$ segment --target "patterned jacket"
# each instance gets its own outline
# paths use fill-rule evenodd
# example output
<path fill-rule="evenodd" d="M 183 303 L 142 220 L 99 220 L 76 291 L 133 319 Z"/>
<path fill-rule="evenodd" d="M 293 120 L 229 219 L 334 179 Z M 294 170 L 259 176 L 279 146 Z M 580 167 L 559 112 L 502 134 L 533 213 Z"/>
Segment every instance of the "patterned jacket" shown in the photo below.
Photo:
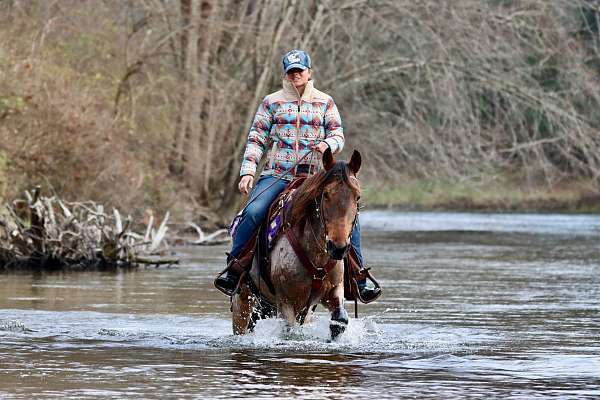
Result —
<path fill-rule="evenodd" d="M 282 89 L 265 97 L 259 106 L 250 129 L 241 168 L 240 175 L 255 175 L 257 167 L 265 151 L 270 150 L 262 175 L 271 175 L 290 180 L 297 176 L 312 174 L 320 170 L 321 160 L 320 152 L 315 151 L 305 157 L 295 169 L 286 174 L 285 171 L 293 166 L 298 160 L 311 151 L 311 147 L 324 140 L 334 154 L 342 150 L 344 143 L 344 136 L 340 115 L 332 97 L 314 88 L 312 79 L 309 81 L 301 98 L 295 88 L 288 82 L 284 80 Z"/>

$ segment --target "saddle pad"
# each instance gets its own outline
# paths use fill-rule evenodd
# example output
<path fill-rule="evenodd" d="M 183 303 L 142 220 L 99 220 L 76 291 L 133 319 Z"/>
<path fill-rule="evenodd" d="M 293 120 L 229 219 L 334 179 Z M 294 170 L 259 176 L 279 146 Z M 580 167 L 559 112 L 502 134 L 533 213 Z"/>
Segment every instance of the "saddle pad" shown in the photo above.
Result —
<path fill-rule="evenodd" d="M 228 229 L 228 231 L 229 235 L 233 238 L 235 238 L 240 221 L 241 221 L 243 210 L 241 210 L 234 218 L 231 223 Z"/>
<path fill-rule="evenodd" d="M 291 196 L 288 195 L 284 200 L 283 204 L 275 214 L 271 215 L 268 226 L 267 233 L 267 247 L 268 251 L 271 251 L 280 232 L 283 224 L 283 214 L 287 208 L 290 201 Z"/>
<path fill-rule="evenodd" d="M 287 194 L 291 194 L 292 191 L 285 193 L 285 198 L 281 207 L 278 207 L 274 214 L 271 214 L 267 230 L 267 247 L 269 251 L 271 250 L 283 224 L 283 213 L 292 197 Z M 228 230 L 231 237 L 235 238 L 240 221 L 242 217 L 243 209 L 235 217 L 231 223 Z M 273 204 L 282 201 L 281 197 L 277 197 Z"/>
<path fill-rule="evenodd" d="M 302 184 L 305 181 L 306 177 L 300 177 L 289 183 L 285 190 L 275 199 L 270 208 L 268 216 L 269 222 L 267 228 L 267 251 L 271 251 L 282 229 L 284 222 L 284 214 L 288 208 L 293 194 Z"/>
<path fill-rule="evenodd" d="M 267 232 L 267 246 L 269 251 L 271 250 L 283 224 L 283 212 L 287 208 L 291 198 L 291 194 L 304 182 L 305 177 L 300 177 L 289 183 L 285 190 L 274 200 L 269 209 L 268 217 L 269 221 Z M 235 239 L 236 234 L 243 215 L 244 208 L 234 217 L 228 229 L 230 236 Z"/>

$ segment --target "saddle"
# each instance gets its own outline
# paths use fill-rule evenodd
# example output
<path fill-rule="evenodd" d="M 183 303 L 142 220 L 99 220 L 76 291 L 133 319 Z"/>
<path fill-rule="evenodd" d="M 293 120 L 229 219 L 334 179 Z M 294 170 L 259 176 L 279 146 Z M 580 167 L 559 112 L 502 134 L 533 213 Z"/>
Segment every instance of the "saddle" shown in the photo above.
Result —
<path fill-rule="evenodd" d="M 292 181 L 280 195 L 274 200 L 264 221 L 252 237 L 247 243 L 237 259 L 233 257 L 229 262 L 226 270 L 232 270 L 240 277 L 240 281 L 245 280 L 251 268 L 255 259 L 259 267 L 259 273 L 271 293 L 275 295 L 275 290 L 270 277 L 271 268 L 269 254 L 276 241 L 284 232 L 283 227 L 285 223 L 284 215 L 293 193 L 304 181 L 306 177 L 301 177 Z M 344 260 L 344 295 L 347 300 L 358 300 L 365 304 L 373 302 L 376 298 L 367 301 L 361 297 L 358 282 L 364 279 L 370 279 L 376 287 L 380 287 L 378 283 L 369 272 L 370 268 L 362 268 L 354 249 L 350 245 L 350 249 Z"/>
<path fill-rule="evenodd" d="M 228 252 L 228 264 L 226 268 L 221 274 L 231 269 L 236 275 L 241 277 L 240 281 L 244 280 L 251 268 L 254 260 L 256 259 L 259 266 L 259 271 L 260 275 L 266 283 L 271 293 L 275 293 L 270 277 L 270 266 L 269 253 L 280 233 L 283 222 L 284 208 L 291 198 L 291 194 L 303 183 L 306 177 L 302 177 L 296 179 L 289 183 L 281 194 L 274 200 L 269 209 L 267 216 L 261 225 L 248 241 L 240 253 L 239 258 L 234 258 Z M 241 216 L 241 211 L 234 219 L 229 229 L 230 234 L 234 236 Z"/>

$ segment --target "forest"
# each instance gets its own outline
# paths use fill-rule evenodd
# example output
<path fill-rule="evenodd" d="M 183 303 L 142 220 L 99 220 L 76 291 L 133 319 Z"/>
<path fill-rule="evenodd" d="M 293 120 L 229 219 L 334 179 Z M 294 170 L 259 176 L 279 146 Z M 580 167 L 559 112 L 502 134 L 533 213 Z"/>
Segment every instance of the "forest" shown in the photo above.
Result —
<path fill-rule="evenodd" d="M 175 219 L 215 225 L 225 224 L 243 200 L 235 188 L 250 122 L 262 97 L 281 88 L 281 57 L 288 50 L 299 47 L 312 55 L 315 86 L 333 96 L 343 119 L 346 144 L 342 159 L 358 148 L 364 156 L 362 175 L 366 206 L 471 209 L 597 210 L 600 188 L 600 2 L 595 0 L 322 0 L 0 0 L 0 196 L 6 203 L 36 184 L 74 202 L 91 200 L 139 215 L 170 211 Z"/>

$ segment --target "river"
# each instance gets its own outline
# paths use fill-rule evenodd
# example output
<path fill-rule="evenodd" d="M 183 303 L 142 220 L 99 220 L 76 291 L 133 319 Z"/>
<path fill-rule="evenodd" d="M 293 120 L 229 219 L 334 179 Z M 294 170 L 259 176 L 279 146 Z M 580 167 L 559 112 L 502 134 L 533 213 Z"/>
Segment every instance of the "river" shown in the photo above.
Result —
<path fill-rule="evenodd" d="M 350 320 L 349 328 L 338 341 L 329 342 L 328 316 L 321 307 L 313 325 L 286 330 L 280 320 L 260 321 L 254 333 L 242 337 L 232 336 L 228 299 L 212 288 L 212 278 L 222 267 L 226 246 L 175 248 L 182 265 L 172 268 L 150 268 L 118 273 L 0 273 L 0 399 L 79 398 L 303 398 L 308 399 L 395 398 L 600 398 L 600 216 L 573 215 L 424 213 L 372 211 L 361 214 L 364 252 L 385 292 L 379 302 L 359 306 L 359 318 Z M 351 316 L 354 304 L 346 304 Z"/>

